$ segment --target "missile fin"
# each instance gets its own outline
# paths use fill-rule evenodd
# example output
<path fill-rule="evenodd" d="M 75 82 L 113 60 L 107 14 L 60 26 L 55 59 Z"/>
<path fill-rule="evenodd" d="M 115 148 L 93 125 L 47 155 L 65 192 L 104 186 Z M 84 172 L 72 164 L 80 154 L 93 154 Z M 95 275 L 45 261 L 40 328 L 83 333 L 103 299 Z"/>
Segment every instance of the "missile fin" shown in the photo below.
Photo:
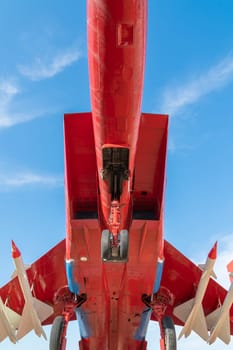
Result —
<path fill-rule="evenodd" d="M 192 330 L 196 332 L 199 336 L 205 340 L 209 339 L 208 338 L 208 332 L 203 308 L 200 304 L 200 306 L 194 306 L 187 319 L 179 335 L 178 339 L 180 339 L 184 334 L 186 338 L 187 337 L 189 336 Z"/>
<path fill-rule="evenodd" d="M 18 276 L 17 272 L 15 269 L 14 271 L 11 275 L 11 277 L 10 275 L 11 280 Z"/>
<path fill-rule="evenodd" d="M 206 264 L 198 264 L 198 266 L 203 272 L 205 270 Z"/>
<path fill-rule="evenodd" d="M 18 274 L 16 270 L 15 269 L 13 273 L 12 273 L 10 278 L 13 279 L 18 276 Z M 25 271 L 26 271 L 31 268 L 31 265 L 27 264 L 24 265 Z"/>
<path fill-rule="evenodd" d="M 203 271 L 203 273 L 201 278 L 204 279 L 208 273 L 205 269 L 203 269 L 199 266 Z M 210 274 L 210 276 L 214 278 L 215 279 L 217 279 L 217 276 L 215 272 L 214 271 L 213 269 Z M 205 265 L 204 266 L 205 268 Z"/>
<path fill-rule="evenodd" d="M 193 298 L 175 307 L 173 312 L 175 316 L 183 322 L 185 322 L 187 319 L 191 311 L 194 304 L 194 298 Z"/>
<path fill-rule="evenodd" d="M 222 325 L 221 330 L 220 328 L 218 336 L 225 344 L 229 344 L 231 339 L 230 332 L 230 323 L 229 314 L 228 314 L 225 320 Z"/>
<path fill-rule="evenodd" d="M 39 336 L 43 335 L 44 338 L 47 339 L 41 323 L 42 322 L 50 316 L 53 312 L 53 308 L 46 304 L 35 298 L 33 298 L 33 304 L 35 313 L 35 317 L 39 319 L 38 320 L 39 324 L 35 327 L 33 321 L 32 315 L 32 311 L 26 302 L 26 304 L 25 304 L 20 322 L 19 327 L 17 334 L 17 340 L 21 339 L 23 337 L 33 329 L 34 329 L 35 333 Z"/>
<path fill-rule="evenodd" d="M 8 334 L 4 326 L 4 323 L 1 317 L 0 318 L 0 342 L 4 340 L 8 335 Z"/>
<path fill-rule="evenodd" d="M 7 317 L 9 321 L 15 329 L 18 329 L 21 317 L 20 315 L 8 307 L 4 305 L 4 311 L 7 316 Z"/>
<path fill-rule="evenodd" d="M 212 270 L 211 275 L 214 279 L 217 279 L 217 276 L 215 272 L 213 271 L 215 270 Z"/>
<path fill-rule="evenodd" d="M 18 330 L 17 335 L 17 340 L 21 339 L 23 337 L 33 329 L 33 323 L 31 311 L 27 303 L 26 303 L 24 307 Z"/>
<path fill-rule="evenodd" d="M 16 343 L 16 330 L 18 327 L 21 316 L 12 310 L 10 308 L 3 304 L 1 297 L 0 300 L 1 307 L 0 314 L 0 342 L 8 336 L 10 340 L 14 343 Z"/>
<path fill-rule="evenodd" d="M 208 331 L 205 317 L 202 305 L 198 308 L 196 315 L 195 314 L 195 318 L 193 318 L 193 326 L 192 324 L 193 329 L 202 339 L 207 340 L 208 338 Z"/>
<path fill-rule="evenodd" d="M 216 340 L 216 337 L 220 338 L 225 344 L 229 344 L 231 339 L 230 332 L 230 323 L 229 314 L 227 314 L 227 315 L 222 321 L 222 322 L 218 324 L 218 322 L 211 332 L 210 336 L 208 340 L 208 343 L 211 344 Z"/>
<path fill-rule="evenodd" d="M 33 298 L 33 304 L 38 316 L 39 320 L 42 322 L 48 318 L 48 317 L 52 315 L 54 311 L 52 307 L 45 303 L 34 297 Z"/>
<path fill-rule="evenodd" d="M 219 307 L 212 312 L 206 316 L 206 320 L 208 329 L 210 330 L 214 328 L 214 327 L 217 323 L 218 319 L 219 319 L 222 307 Z"/>

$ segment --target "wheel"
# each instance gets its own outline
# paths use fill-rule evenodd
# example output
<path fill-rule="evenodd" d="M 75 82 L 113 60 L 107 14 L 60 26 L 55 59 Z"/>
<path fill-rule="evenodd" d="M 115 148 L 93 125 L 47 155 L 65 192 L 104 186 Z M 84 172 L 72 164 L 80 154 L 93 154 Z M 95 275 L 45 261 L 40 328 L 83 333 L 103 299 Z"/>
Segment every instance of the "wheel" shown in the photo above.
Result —
<path fill-rule="evenodd" d="M 164 332 L 165 340 L 164 338 L 165 344 L 165 350 L 176 350 L 176 336 L 174 324 L 172 318 L 168 316 L 164 316 L 162 320 L 162 325 Z"/>
<path fill-rule="evenodd" d="M 110 238 L 110 234 L 109 230 L 104 230 L 102 231 L 101 242 L 101 259 L 105 261 L 110 259 L 111 255 L 111 247 Z"/>
<path fill-rule="evenodd" d="M 65 321 L 63 316 L 58 316 L 54 319 L 53 324 L 51 330 L 50 336 L 50 340 L 49 349 L 52 350 L 62 350 L 62 337 Z"/>
<path fill-rule="evenodd" d="M 128 231 L 126 230 L 121 230 L 120 233 L 120 258 L 123 260 L 127 260 L 128 258 L 128 244 L 129 240 L 128 235 Z"/>

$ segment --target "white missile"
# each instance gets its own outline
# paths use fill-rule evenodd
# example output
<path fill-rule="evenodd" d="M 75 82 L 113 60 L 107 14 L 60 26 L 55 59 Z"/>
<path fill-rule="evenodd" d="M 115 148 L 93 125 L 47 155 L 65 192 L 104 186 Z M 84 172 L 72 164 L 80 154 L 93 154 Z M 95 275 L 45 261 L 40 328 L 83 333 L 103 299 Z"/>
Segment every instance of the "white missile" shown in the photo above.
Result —
<path fill-rule="evenodd" d="M 233 302 L 233 284 L 232 277 L 233 271 L 232 269 L 233 265 L 233 261 L 227 265 L 230 275 L 231 285 L 227 294 L 224 300 L 223 305 L 218 308 L 215 310 L 210 314 L 206 317 L 208 327 L 210 330 L 210 336 L 207 343 L 211 344 L 215 341 L 217 337 L 221 339 L 224 343 L 229 344 L 231 339 L 230 325 L 230 321 L 229 312 Z"/>
<path fill-rule="evenodd" d="M 175 316 L 185 323 L 179 335 L 179 339 L 183 336 L 188 337 L 192 330 L 205 340 L 208 340 L 208 331 L 205 317 L 202 305 L 202 303 L 208 284 L 211 275 L 216 277 L 213 268 L 216 260 L 217 252 L 217 241 L 212 248 L 209 253 L 205 264 L 200 266 L 203 271 L 198 286 L 195 297 L 176 307 L 175 307 L 173 312 Z"/>
<path fill-rule="evenodd" d="M 16 343 L 16 329 L 18 328 L 20 319 L 20 315 L 15 312 L 8 307 L 4 304 L 1 297 L 0 298 L 0 341 L 2 341 L 8 336 L 11 341 L 11 342 Z"/>
<path fill-rule="evenodd" d="M 32 294 L 29 283 L 28 279 L 22 259 L 21 254 L 19 250 L 12 240 L 12 256 L 16 269 L 16 271 L 20 285 L 25 301 L 25 303 L 17 334 L 17 341 L 33 329 L 35 333 L 39 336 L 43 335 L 44 338 L 47 339 L 41 323 L 49 317 L 53 312 L 53 308 L 45 303 L 32 296 Z"/>

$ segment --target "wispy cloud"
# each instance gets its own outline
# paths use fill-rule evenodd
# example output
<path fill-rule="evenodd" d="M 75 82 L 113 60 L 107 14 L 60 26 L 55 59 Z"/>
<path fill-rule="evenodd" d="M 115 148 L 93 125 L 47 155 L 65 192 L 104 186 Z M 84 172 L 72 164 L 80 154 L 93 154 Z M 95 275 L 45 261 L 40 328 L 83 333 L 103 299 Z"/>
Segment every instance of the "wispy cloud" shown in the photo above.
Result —
<path fill-rule="evenodd" d="M 19 89 L 17 85 L 16 84 L 13 80 L 9 80 L 3 79 L 0 83 L 0 95 L 1 97 L 0 102 L 2 102 L 2 100 L 6 100 L 15 95 L 19 93 Z"/>
<path fill-rule="evenodd" d="M 17 115 L 14 119 L 9 111 L 9 107 L 11 104 L 14 98 L 20 93 L 20 89 L 16 83 L 13 79 L 2 79 L 0 82 L 0 128 L 7 127 L 11 126 L 21 121 L 24 117 Z"/>
<path fill-rule="evenodd" d="M 20 99 L 21 90 L 18 84 L 15 79 L 8 78 L 10 79 L 0 79 L 0 129 L 7 128 L 11 127 L 15 125 L 27 122 L 36 118 L 38 118 L 48 113 L 53 113 L 53 107 L 45 108 L 41 107 L 31 108 L 27 105 L 24 106 L 24 110 L 22 111 L 19 110 L 19 105 L 17 105 L 17 112 L 15 103 L 17 99 Z"/>
<path fill-rule="evenodd" d="M 24 123 L 32 120 L 36 118 L 40 117 L 45 113 L 41 112 L 42 113 L 38 112 L 33 114 L 25 113 L 11 113 L 5 108 L 1 109 L 1 106 L 0 109 L 0 129 L 3 128 L 8 128 L 18 124 Z"/>
<path fill-rule="evenodd" d="M 185 107 L 194 103 L 204 96 L 229 84 L 233 79 L 233 56 L 231 53 L 217 64 L 209 69 L 208 71 L 184 84 L 175 87 L 169 88 L 166 90 L 163 97 L 161 109 L 167 112 L 172 116 L 176 115 L 183 111 Z"/>
<path fill-rule="evenodd" d="M 24 76 L 34 81 L 42 80 L 45 79 L 50 78 L 54 76 L 62 71 L 67 67 L 71 65 L 78 60 L 81 56 L 80 52 L 77 48 L 73 48 L 73 47 L 62 51 L 64 52 L 58 54 L 53 57 L 48 58 L 36 57 L 35 62 L 30 65 L 18 65 L 19 72 Z"/>
<path fill-rule="evenodd" d="M 36 173 L 34 172 L 26 171 L 24 172 L 12 173 L 12 172 L 8 174 L 1 173 L 0 176 L 0 191 L 4 191 L 5 190 L 21 188 L 31 186 L 40 186 L 52 188 L 56 187 L 60 187 L 63 186 L 63 176 L 57 175 L 49 175 Z"/>
<path fill-rule="evenodd" d="M 230 284 L 228 273 L 226 269 L 226 265 L 232 260 L 233 260 L 233 233 L 231 234 L 223 235 L 219 240 L 219 252 L 218 257 L 216 263 L 216 273 L 218 277 L 218 282 L 224 286 L 227 290 L 229 287 L 229 282 Z"/>

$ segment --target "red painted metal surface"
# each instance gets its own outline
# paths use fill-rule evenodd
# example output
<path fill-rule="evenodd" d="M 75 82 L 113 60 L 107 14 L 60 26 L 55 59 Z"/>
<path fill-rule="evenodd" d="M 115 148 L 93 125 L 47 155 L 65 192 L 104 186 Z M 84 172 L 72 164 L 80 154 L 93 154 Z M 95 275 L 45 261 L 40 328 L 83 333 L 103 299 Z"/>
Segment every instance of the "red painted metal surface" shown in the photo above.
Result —
<path fill-rule="evenodd" d="M 145 341 L 134 340 L 140 325 L 142 316 L 146 306 L 142 301 L 142 294 L 151 294 L 156 276 L 157 261 L 163 246 L 162 215 L 166 154 L 168 117 L 163 115 L 142 114 L 138 140 L 139 147 L 136 153 L 134 186 L 132 214 L 136 216 L 142 212 L 144 216 L 148 213 L 153 216 L 154 220 L 133 220 L 129 230 L 129 252 L 128 263 L 120 263 L 102 262 L 100 249 L 101 233 L 104 226 L 104 220 L 90 219 L 80 218 L 84 215 L 92 215 L 98 210 L 100 198 L 95 191 L 91 192 L 91 186 L 96 180 L 96 166 L 94 142 L 91 125 L 92 119 L 90 114 L 65 115 L 65 142 L 67 195 L 66 200 L 67 206 L 68 228 L 67 241 L 68 253 L 67 258 L 74 261 L 74 275 L 82 293 L 86 293 L 87 301 L 81 308 L 82 316 L 86 318 L 92 333 L 87 345 L 85 340 L 81 346 L 86 349 L 97 349 L 101 346 L 107 349 L 144 349 Z"/>
<path fill-rule="evenodd" d="M 130 192 L 134 170 L 137 142 L 140 122 L 145 58 L 147 11 L 147 0 L 134 1 L 130 0 L 118 1 L 97 1 L 89 0 L 87 3 L 88 55 L 92 112 L 99 183 L 101 207 L 105 221 L 105 226 L 108 226 L 108 222 L 110 210 L 110 195 L 106 181 L 102 181 L 101 171 L 103 167 L 102 158 L 102 149 L 106 144 L 129 147 L 129 180 L 124 182 L 123 191 L 120 202 L 121 212 L 121 228 L 125 229 L 129 227 Z"/>
<path fill-rule="evenodd" d="M 88 53 L 92 113 L 66 114 L 64 123 L 65 151 L 66 226 L 67 230 L 66 240 L 60 243 L 31 265 L 27 272 L 33 295 L 54 307 L 54 314 L 43 324 L 50 324 L 57 315 L 65 315 L 67 320 L 75 318 L 74 309 L 78 305 L 78 316 L 84 324 L 79 345 L 81 350 L 146 350 L 145 332 L 147 323 L 143 323 L 147 311 L 152 311 L 152 319 L 160 321 L 164 315 L 171 315 L 177 324 L 182 323 L 173 316 L 173 308 L 194 296 L 201 274 L 201 270 L 163 239 L 163 216 L 168 120 L 168 116 L 141 113 L 145 52 L 147 9 L 147 0 L 87 0 L 88 18 Z M 102 229 L 110 228 L 116 240 L 119 229 L 129 229 L 129 249 L 127 262 L 104 262 L 101 258 L 101 239 Z M 104 152 L 109 149 L 117 149 L 120 155 L 123 149 L 129 157 L 119 198 L 112 198 L 109 182 L 104 175 Z M 1 288 L 0 294 L 6 305 L 21 314 L 25 300 L 16 278 Z M 227 292 L 211 279 L 207 291 L 203 304 L 205 314 L 211 313 L 224 299 Z M 65 260 L 73 263 L 73 278 L 83 298 L 76 306 L 76 295 L 68 290 L 65 266 Z M 158 264 L 165 256 L 165 262 L 160 289 L 152 295 L 158 271 Z M 162 338 L 161 349 L 165 346 Z M 231 321 L 231 333 L 233 333 L 233 325 Z"/>
<path fill-rule="evenodd" d="M 86 251 L 82 248 L 84 244 L 78 244 L 73 253 L 77 257 L 76 264 L 79 278 L 82 283 L 82 287 L 89 295 L 87 304 L 82 304 L 83 312 L 87 312 L 92 329 L 93 335 L 89 340 L 83 339 L 80 343 L 80 349 L 90 350 L 104 348 L 109 334 L 118 333 L 113 338 L 117 338 L 124 346 L 119 349 L 146 349 L 144 342 L 134 341 L 131 337 L 137 326 L 142 315 L 143 305 L 138 295 L 143 291 L 149 291 L 151 287 L 151 280 L 153 256 L 145 257 L 143 253 L 152 245 L 154 239 L 150 235 L 153 224 L 149 226 L 146 235 L 144 232 L 144 243 L 141 249 L 142 233 L 142 227 L 145 223 L 138 221 L 132 227 L 135 237 L 134 246 L 130 246 L 131 263 L 127 264 L 116 264 L 100 263 L 99 256 L 99 248 L 94 244 L 93 235 L 100 235 L 99 231 L 94 229 L 99 224 L 95 221 L 76 222 L 75 229 L 82 237 L 86 247 Z M 62 287 L 67 285 L 64 265 L 65 251 L 65 239 L 32 264 L 31 268 L 27 270 L 30 285 L 33 286 L 33 295 L 54 307 L 55 313 L 43 324 L 51 324 L 55 316 L 61 315 L 64 309 L 62 298 L 56 298 L 59 290 L 61 295 L 66 293 L 62 292 Z M 169 290 L 173 296 L 172 304 L 167 307 L 166 314 L 171 315 L 174 307 L 193 297 L 201 275 L 201 270 L 170 244 L 165 241 L 164 249 L 165 261 L 164 272 L 161 284 L 161 290 Z M 24 306 L 24 300 L 17 278 L 15 278 L 0 289 L 0 294 L 4 302 L 12 309 L 21 314 Z M 203 304 L 205 314 L 212 312 L 226 296 L 226 290 L 211 278 Z M 111 321 L 114 316 L 114 312 L 119 315 L 114 329 Z M 233 306 L 230 311 L 231 327 L 231 334 L 233 334 Z M 86 253 L 89 259 L 85 262 L 79 259 Z M 181 325 L 182 323 L 173 316 L 175 323 Z M 118 330 L 118 323 L 122 322 Z M 151 319 L 156 319 L 153 315 Z"/>

